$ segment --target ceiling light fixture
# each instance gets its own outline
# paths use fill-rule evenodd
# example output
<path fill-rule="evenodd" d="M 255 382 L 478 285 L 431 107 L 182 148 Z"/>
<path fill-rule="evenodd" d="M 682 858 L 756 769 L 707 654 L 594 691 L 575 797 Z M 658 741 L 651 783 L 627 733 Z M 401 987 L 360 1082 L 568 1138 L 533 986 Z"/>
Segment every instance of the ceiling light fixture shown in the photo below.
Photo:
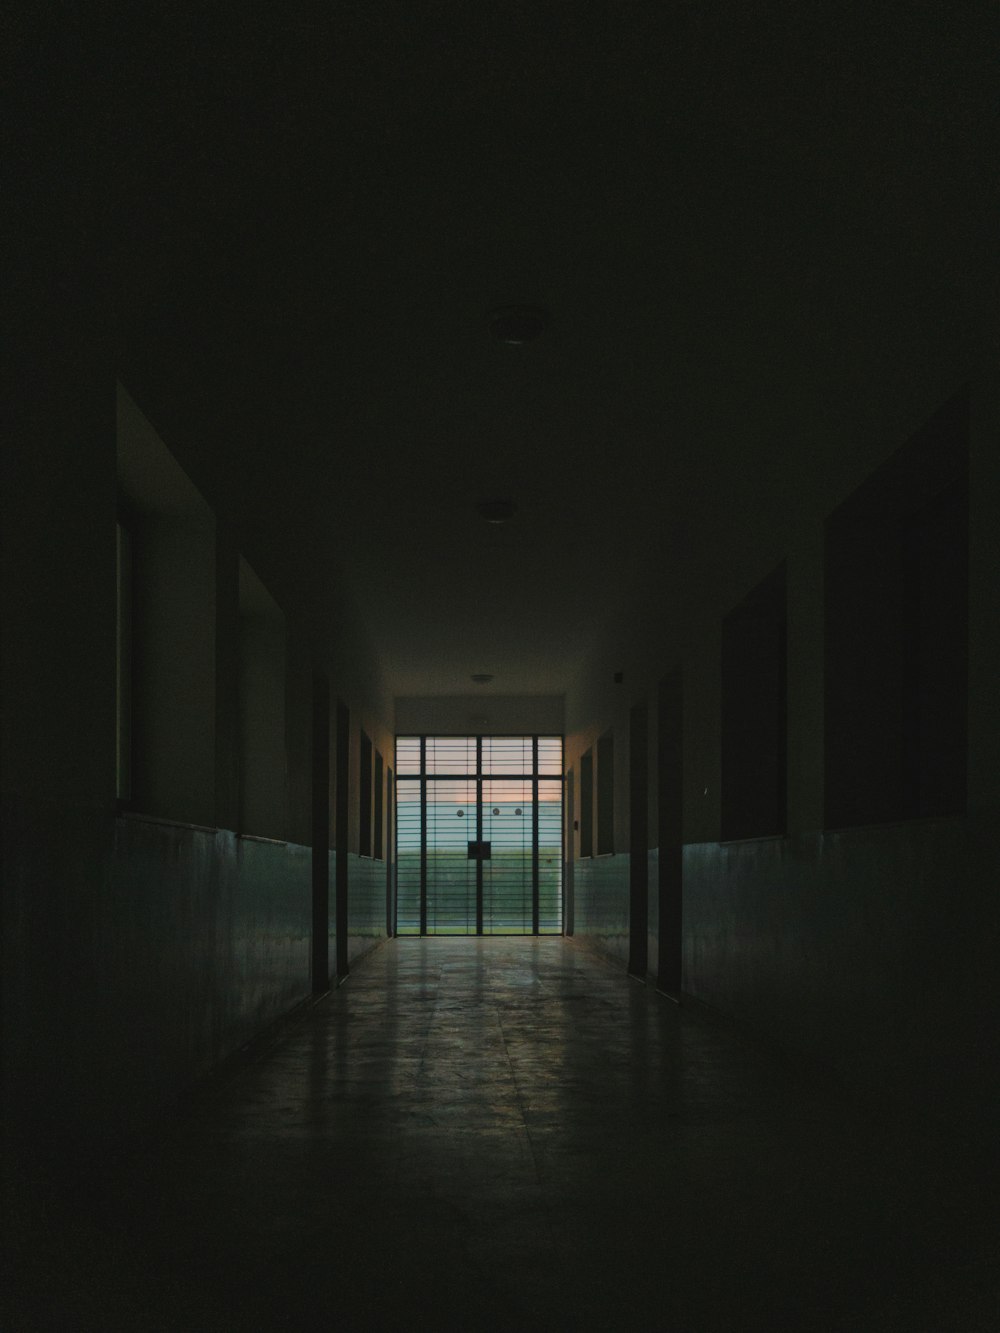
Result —
<path fill-rule="evenodd" d="M 481 517 L 491 524 L 498 525 L 509 521 L 513 516 L 517 508 L 516 504 L 510 499 L 492 499 L 478 502 L 476 508 Z"/>
<path fill-rule="evenodd" d="M 495 339 L 509 345 L 522 345 L 535 339 L 547 328 L 549 321 L 547 313 L 540 308 L 526 305 L 509 305 L 493 310 L 488 317 L 490 331 Z"/>

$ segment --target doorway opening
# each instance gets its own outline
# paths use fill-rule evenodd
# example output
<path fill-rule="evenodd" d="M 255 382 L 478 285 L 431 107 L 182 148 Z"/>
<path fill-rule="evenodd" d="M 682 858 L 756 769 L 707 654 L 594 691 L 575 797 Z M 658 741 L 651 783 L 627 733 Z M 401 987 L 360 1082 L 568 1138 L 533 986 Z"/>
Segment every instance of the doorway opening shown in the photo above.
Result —
<path fill-rule="evenodd" d="M 562 736 L 400 736 L 396 738 L 396 935 L 561 935 L 563 928 L 563 747 Z"/>

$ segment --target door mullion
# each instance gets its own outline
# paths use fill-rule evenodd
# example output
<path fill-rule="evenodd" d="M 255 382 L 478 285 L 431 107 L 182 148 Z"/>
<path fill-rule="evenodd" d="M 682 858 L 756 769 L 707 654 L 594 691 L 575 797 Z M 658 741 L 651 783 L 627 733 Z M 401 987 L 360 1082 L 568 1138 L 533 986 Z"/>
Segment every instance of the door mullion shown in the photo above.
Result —
<path fill-rule="evenodd" d="M 482 770 L 483 740 L 482 736 L 477 736 L 476 751 L 476 838 L 481 852 L 483 837 L 483 785 Z M 476 934 L 480 937 L 484 932 L 483 894 L 484 888 L 483 859 L 481 853 L 476 859 Z"/>
<path fill-rule="evenodd" d="M 421 737 L 420 744 L 420 936 L 427 935 L 427 886 L 428 872 L 427 843 L 428 824 L 427 811 L 426 741 L 426 737 Z"/>
<path fill-rule="evenodd" d="M 539 754 L 538 735 L 532 736 L 532 910 L 532 933 L 538 936 L 540 929 L 540 876 L 539 859 L 540 855 L 539 838 Z"/>

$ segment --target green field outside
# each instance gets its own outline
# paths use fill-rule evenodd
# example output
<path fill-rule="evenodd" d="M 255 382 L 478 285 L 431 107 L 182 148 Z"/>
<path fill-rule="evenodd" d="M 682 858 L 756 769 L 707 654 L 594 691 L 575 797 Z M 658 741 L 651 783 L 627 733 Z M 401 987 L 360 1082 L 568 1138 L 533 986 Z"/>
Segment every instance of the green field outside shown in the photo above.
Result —
<path fill-rule="evenodd" d="M 494 848 L 492 857 L 484 862 L 483 904 L 484 934 L 532 934 L 532 884 L 530 848 Z M 468 858 L 465 851 L 428 849 L 428 933 L 447 935 L 476 933 L 476 863 Z M 539 926 L 543 933 L 561 932 L 561 845 L 541 845 L 539 849 Z M 417 850 L 400 850 L 397 862 L 397 931 L 401 934 L 420 934 L 420 856 Z"/>

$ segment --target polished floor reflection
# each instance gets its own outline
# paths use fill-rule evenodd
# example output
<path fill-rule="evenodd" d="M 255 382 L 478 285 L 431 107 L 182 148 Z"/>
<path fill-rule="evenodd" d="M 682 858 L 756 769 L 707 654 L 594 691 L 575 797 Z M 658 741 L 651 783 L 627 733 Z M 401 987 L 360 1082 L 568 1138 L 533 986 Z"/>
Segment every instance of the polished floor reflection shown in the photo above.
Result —
<path fill-rule="evenodd" d="M 809 1080 L 723 1021 L 673 1005 L 570 940 L 474 939 L 397 940 L 378 949 L 266 1055 L 228 1079 L 141 1159 L 84 1181 L 74 1212 L 49 1219 L 51 1249 L 31 1250 L 32 1308 L 17 1327 L 187 1330 L 348 1329 L 652 1329 L 713 1333 L 729 1330 L 972 1330 L 1000 1328 L 993 1173 L 951 1134 L 858 1111 L 829 1088 Z"/>

